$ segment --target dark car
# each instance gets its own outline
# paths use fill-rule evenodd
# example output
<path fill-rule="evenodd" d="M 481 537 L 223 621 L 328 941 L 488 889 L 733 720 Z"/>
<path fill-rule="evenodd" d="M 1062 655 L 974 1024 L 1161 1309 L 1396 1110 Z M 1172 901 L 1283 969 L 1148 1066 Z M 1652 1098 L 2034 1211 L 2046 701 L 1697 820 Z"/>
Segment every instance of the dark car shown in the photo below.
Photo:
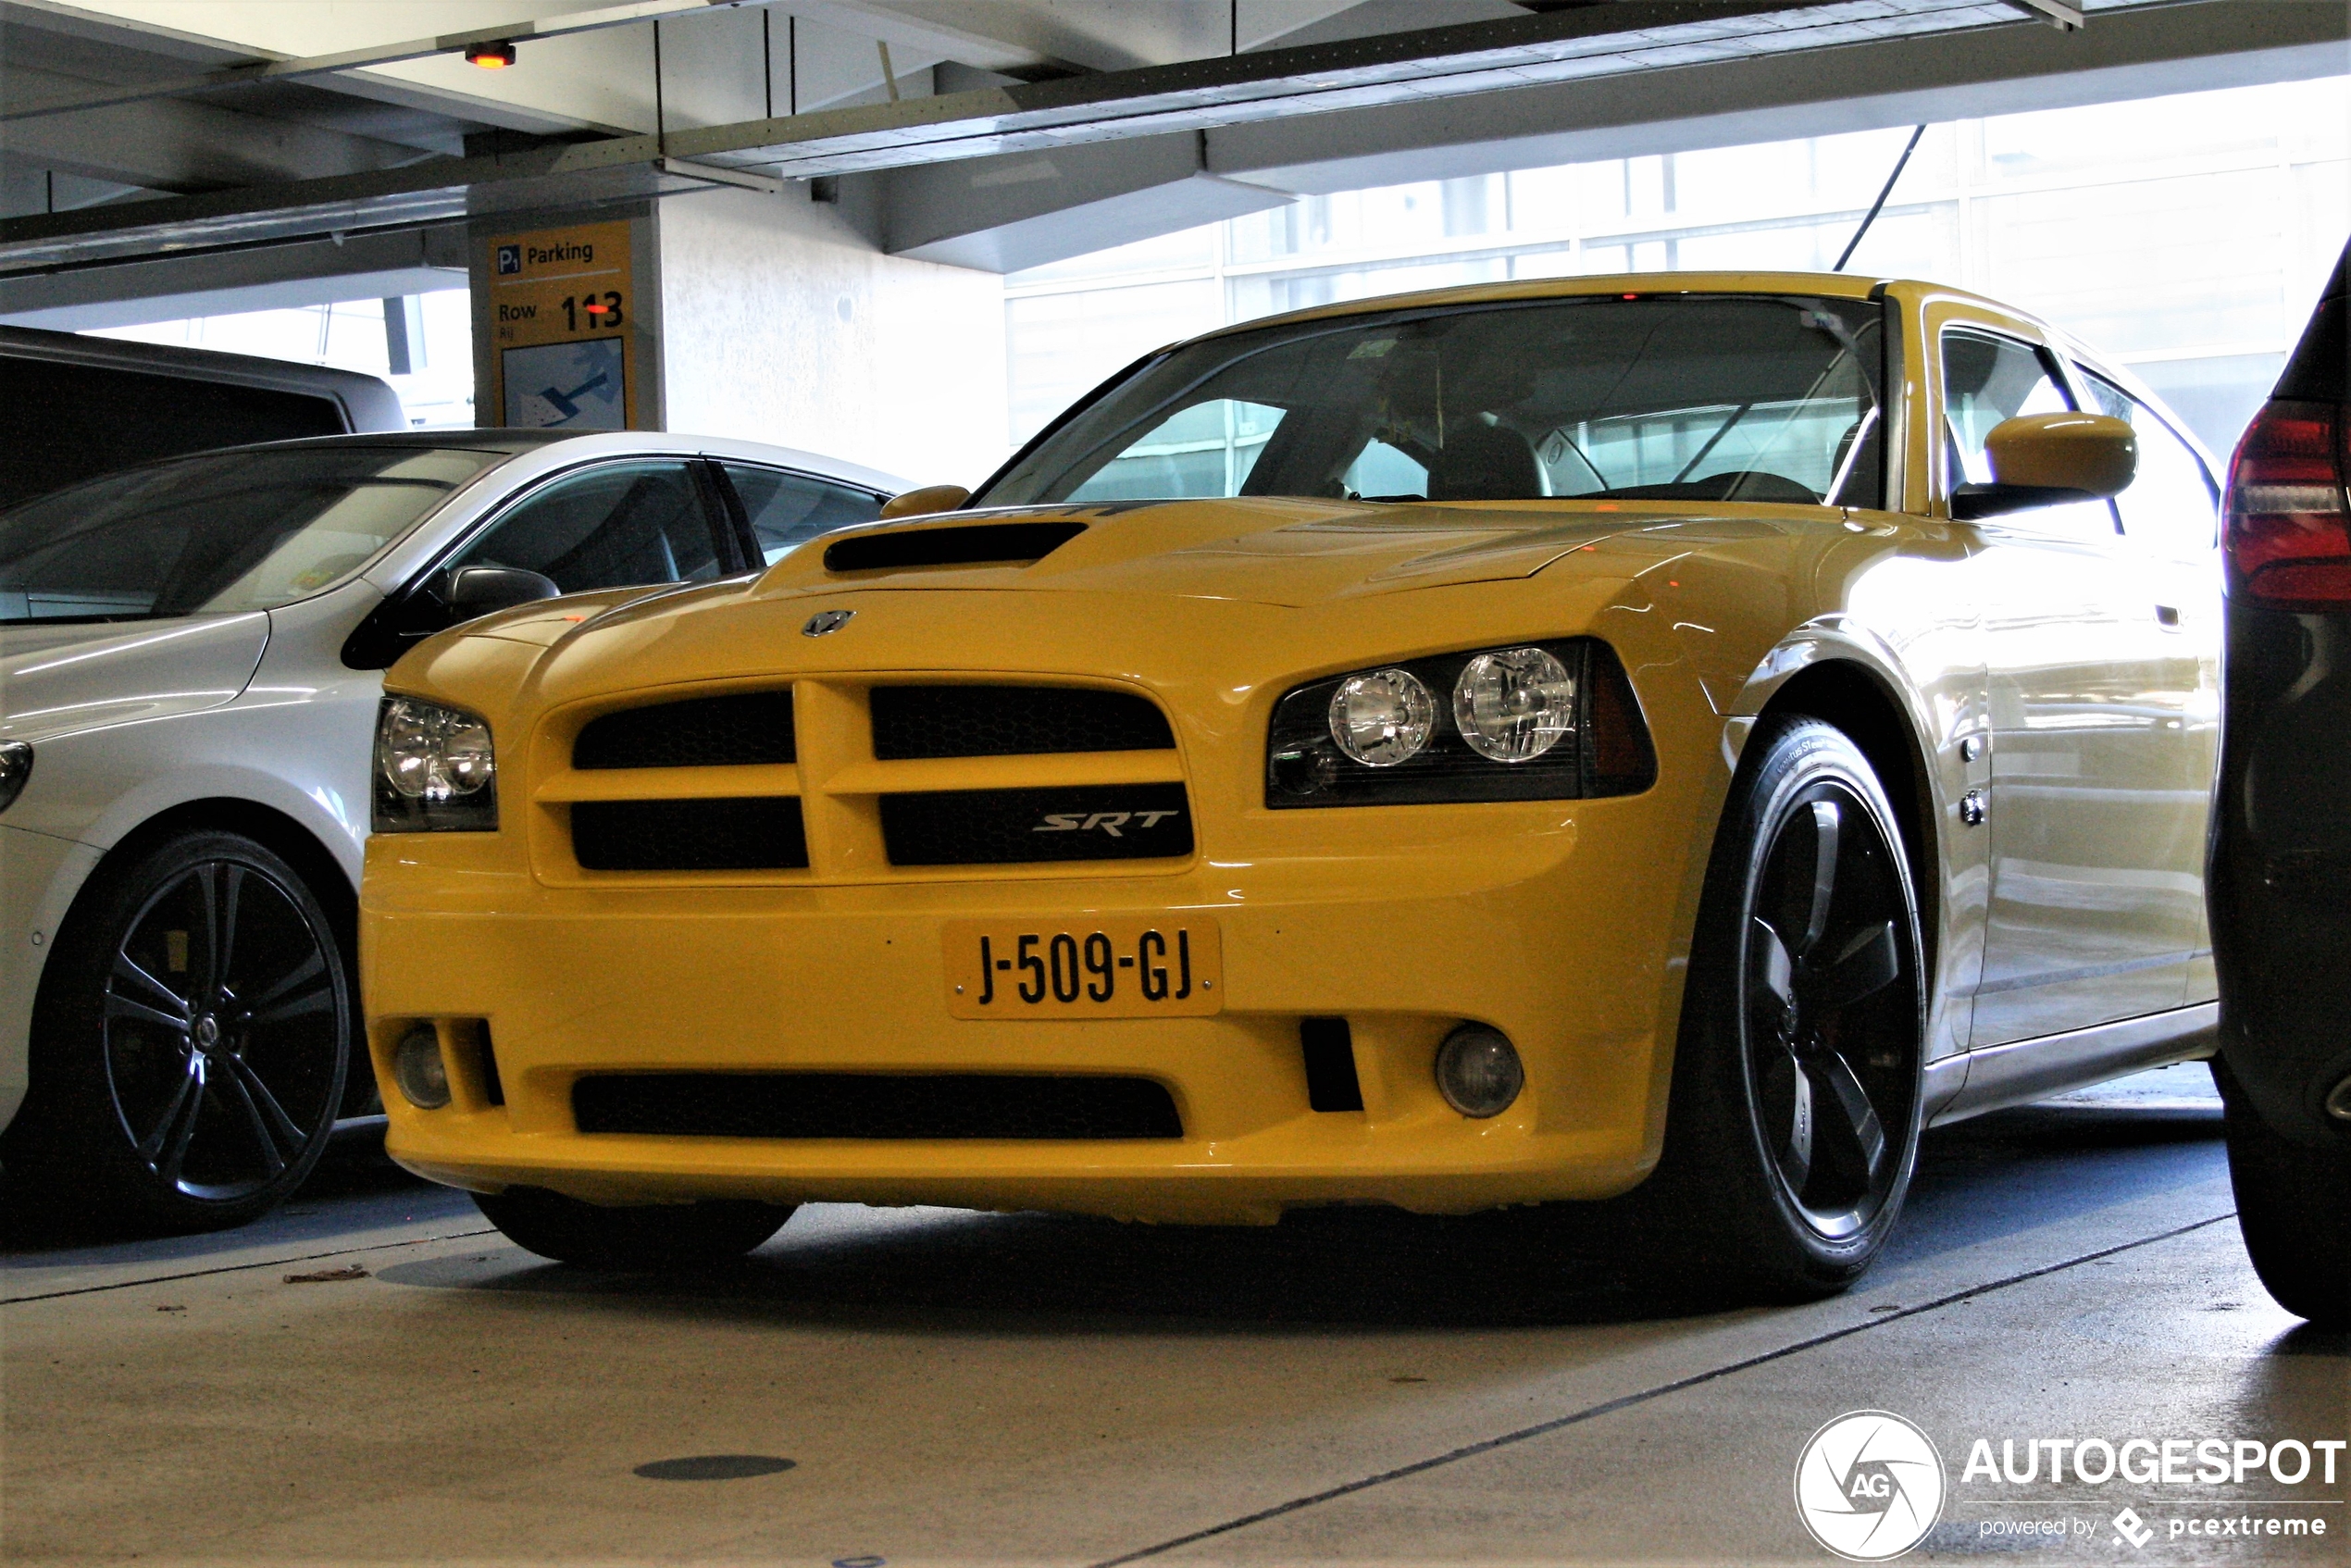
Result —
<path fill-rule="evenodd" d="M 2213 1066 L 2224 1101 L 2232 1171 L 2245 1241 L 2261 1279 L 2279 1302 L 2300 1316 L 2338 1327 L 2351 1318 L 2351 342 L 2346 342 L 2346 249 L 2292 359 L 2234 454 L 2226 504 L 2227 591 L 2223 748 L 2208 888 L 2222 1008 L 2221 1054 Z"/>

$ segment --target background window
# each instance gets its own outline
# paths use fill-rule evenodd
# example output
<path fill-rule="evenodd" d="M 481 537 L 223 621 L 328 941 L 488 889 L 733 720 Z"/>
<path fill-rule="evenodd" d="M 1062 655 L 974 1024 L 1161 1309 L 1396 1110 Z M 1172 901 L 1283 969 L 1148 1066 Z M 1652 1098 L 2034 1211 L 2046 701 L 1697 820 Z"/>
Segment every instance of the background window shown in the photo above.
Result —
<path fill-rule="evenodd" d="M 742 504 L 766 563 L 771 565 L 801 542 L 834 529 L 877 519 L 881 502 L 869 492 L 780 469 L 732 463 L 721 465 Z"/>
<path fill-rule="evenodd" d="M 566 593 L 643 584 L 709 579 L 719 574 L 715 537 L 694 479 L 682 459 L 610 464 L 557 479 L 533 493 L 451 561 L 448 568 L 479 565 L 524 568 L 548 576 Z"/>
<path fill-rule="evenodd" d="M 2093 375 L 2086 378 L 2092 402 L 2098 412 L 2131 422 L 2138 437 L 2138 469 L 2133 484 L 2115 499 L 2125 532 L 2158 553 L 2174 557 L 2193 557 L 2215 547 L 2217 541 L 2217 500 L 2209 476 L 2193 450 L 2153 412 L 2119 389 Z"/>

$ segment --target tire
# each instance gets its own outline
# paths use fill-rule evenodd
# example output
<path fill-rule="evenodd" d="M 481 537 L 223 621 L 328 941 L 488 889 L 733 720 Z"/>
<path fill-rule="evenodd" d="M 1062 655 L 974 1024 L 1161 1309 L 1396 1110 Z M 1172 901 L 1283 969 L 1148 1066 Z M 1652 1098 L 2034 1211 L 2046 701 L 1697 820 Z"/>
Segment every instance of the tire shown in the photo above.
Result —
<path fill-rule="evenodd" d="M 2307 1146 L 2281 1138 L 2255 1111 L 2221 1060 L 2215 1058 L 2211 1068 L 2222 1097 L 2229 1163 L 2242 1235 L 2255 1271 L 2280 1307 L 2318 1325 L 2337 1330 L 2351 1326 L 2351 1212 L 2344 1196 L 2351 1191 L 2351 1145 Z"/>
<path fill-rule="evenodd" d="M 343 1095 L 356 1019 L 350 970 L 333 922 L 300 873 L 267 846 L 240 834 L 207 830 L 179 835 L 99 873 L 77 901 L 45 968 L 35 1005 L 31 1091 L 2 1148 L 13 1186 L 51 1208 L 135 1227 L 186 1232 L 241 1225 L 274 1208 L 303 1183 L 325 1149 Z"/>
<path fill-rule="evenodd" d="M 475 1201 L 487 1218 L 514 1243 L 554 1262 L 621 1269 L 664 1269 L 705 1266 L 740 1257 L 770 1240 L 795 1212 L 794 1206 L 732 1201 L 634 1207 L 602 1207 L 540 1188 L 516 1188 L 498 1195 L 475 1194 Z"/>
<path fill-rule="evenodd" d="M 1841 731 L 1817 719 L 1797 718 L 1762 724 L 1749 740 L 1719 828 L 1696 927 L 1661 1166 L 1635 1197 L 1648 1215 L 1652 1261 L 1672 1283 L 1715 1299 L 1806 1300 L 1844 1290 L 1870 1266 L 1896 1224 L 1915 1167 L 1920 1134 L 1925 1002 L 1917 901 L 1893 810 L 1865 757 Z"/>

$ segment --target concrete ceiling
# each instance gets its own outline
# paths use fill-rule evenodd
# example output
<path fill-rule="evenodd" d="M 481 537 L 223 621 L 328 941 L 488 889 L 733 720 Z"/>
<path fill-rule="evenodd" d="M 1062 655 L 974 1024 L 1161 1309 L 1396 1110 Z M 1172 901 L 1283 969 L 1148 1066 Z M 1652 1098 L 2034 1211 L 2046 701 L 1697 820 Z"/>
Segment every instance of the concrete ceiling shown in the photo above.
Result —
<path fill-rule="evenodd" d="M 770 6 L 737 0 L 413 0 L 362 6 L 230 0 L 0 1 L 0 314 L 299 280 L 317 291 L 454 258 L 454 227 L 475 213 L 751 184 L 803 201 L 815 176 L 883 249 L 962 265 L 1009 270 L 1266 206 L 1309 192 L 2310 76 L 2351 69 L 2340 0 L 795 0 Z M 496 72 L 465 63 L 463 44 L 511 39 L 517 63 Z M 364 238 L 371 255 L 335 257 Z"/>

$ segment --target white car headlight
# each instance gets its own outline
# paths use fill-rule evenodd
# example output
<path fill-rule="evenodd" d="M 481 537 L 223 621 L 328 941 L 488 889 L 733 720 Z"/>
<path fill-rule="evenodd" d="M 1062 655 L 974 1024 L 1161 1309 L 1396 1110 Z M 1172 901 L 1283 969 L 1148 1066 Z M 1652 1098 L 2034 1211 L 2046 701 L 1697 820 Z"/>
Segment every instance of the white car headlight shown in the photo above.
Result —
<path fill-rule="evenodd" d="M 494 753 L 488 722 L 472 714 L 417 699 L 387 696 L 380 706 L 375 750 L 372 825 L 377 832 L 450 831 L 492 831 L 498 827 Z"/>
<path fill-rule="evenodd" d="M 6 811 L 20 794 L 31 774 L 34 754 L 32 745 L 23 741 L 0 741 L 0 811 Z"/>
<path fill-rule="evenodd" d="M 1340 749 L 1356 763 L 1374 767 L 1392 766 L 1409 760 L 1425 746 L 1435 728 L 1436 704 L 1426 686 L 1408 670 L 1389 668 L 1347 678 L 1332 695 L 1328 710 L 1330 733 Z"/>
<path fill-rule="evenodd" d="M 1545 649 L 1531 646 L 1476 654 L 1464 667 L 1454 687 L 1452 711 L 1463 741 L 1478 754 L 1496 762 L 1518 765 L 1541 756 L 1576 728 L 1576 685 L 1562 662 Z"/>

